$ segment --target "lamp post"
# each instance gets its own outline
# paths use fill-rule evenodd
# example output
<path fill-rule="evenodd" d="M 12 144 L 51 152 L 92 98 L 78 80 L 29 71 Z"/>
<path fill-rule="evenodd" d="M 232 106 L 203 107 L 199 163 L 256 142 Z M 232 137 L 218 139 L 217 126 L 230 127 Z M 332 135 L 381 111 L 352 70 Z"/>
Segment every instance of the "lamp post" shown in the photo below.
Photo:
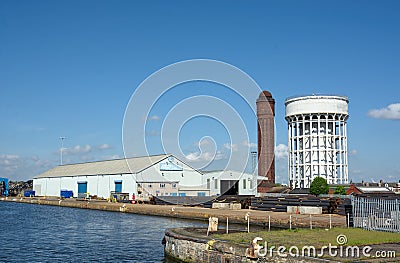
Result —
<path fill-rule="evenodd" d="M 257 185 L 258 181 L 257 180 L 257 176 L 258 174 L 256 170 L 257 168 L 257 152 L 255 151 L 251 151 L 252 167 L 253 183 L 252 187 L 253 186 L 255 190 L 254 194 L 255 193 L 256 194 Z"/>
<path fill-rule="evenodd" d="M 257 166 L 257 152 L 255 151 L 251 151 L 252 163 L 252 171 L 254 174 Z"/>
<path fill-rule="evenodd" d="M 66 138 L 67 137 L 61 136 L 59 138 L 61 141 L 60 157 L 60 165 L 63 165 L 63 152 L 64 146 L 63 142 Z"/>

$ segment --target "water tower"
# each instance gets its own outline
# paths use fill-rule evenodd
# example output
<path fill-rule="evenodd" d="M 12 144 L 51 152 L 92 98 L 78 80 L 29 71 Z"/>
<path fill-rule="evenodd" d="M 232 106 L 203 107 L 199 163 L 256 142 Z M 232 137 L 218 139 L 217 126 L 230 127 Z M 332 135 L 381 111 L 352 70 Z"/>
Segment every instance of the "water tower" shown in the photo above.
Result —
<path fill-rule="evenodd" d="M 348 184 L 348 178 L 347 131 L 346 127 L 348 116 L 348 98 L 343 96 L 323 95 L 313 95 L 309 96 L 294 97 L 286 99 L 286 119 L 288 123 L 289 181 L 291 187 L 296 188 L 309 188 L 312 181 L 315 177 L 322 177 L 326 179 L 329 184 Z"/>

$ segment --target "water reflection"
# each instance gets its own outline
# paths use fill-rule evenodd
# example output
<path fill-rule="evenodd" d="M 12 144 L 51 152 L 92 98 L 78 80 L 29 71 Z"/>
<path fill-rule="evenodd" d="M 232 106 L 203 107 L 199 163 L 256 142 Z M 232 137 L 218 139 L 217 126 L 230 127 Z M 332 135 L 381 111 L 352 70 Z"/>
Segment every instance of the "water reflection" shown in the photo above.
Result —
<path fill-rule="evenodd" d="M 0 215 L 2 223 L 0 234 L 2 238 L 0 258 L 0 262 L 171 262 L 165 261 L 161 242 L 165 229 L 174 227 L 197 226 L 206 227 L 206 222 L 186 220 L 152 216 L 146 216 L 131 214 L 40 205 L 0 202 Z"/>

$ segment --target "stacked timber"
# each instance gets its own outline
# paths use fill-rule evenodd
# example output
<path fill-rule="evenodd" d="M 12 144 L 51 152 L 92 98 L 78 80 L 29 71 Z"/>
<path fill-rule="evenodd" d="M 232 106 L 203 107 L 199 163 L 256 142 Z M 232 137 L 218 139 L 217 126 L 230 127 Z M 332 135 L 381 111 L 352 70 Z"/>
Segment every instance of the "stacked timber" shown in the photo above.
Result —
<path fill-rule="evenodd" d="M 210 197 L 202 196 L 154 196 L 154 201 L 156 205 L 174 205 L 193 206 L 197 206 L 209 201 Z"/>
<path fill-rule="evenodd" d="M 255 196 L 247 195 L 223 195 L 214 198 L 211 200 L 209 200 L 203 204 L 203 207 L 206 208 L 212 208 L 212 204 L 215 203 L 240 203 L 242 209 L 247 209 L 250 207 L 251 203 L 251 198 Z"/>
<path fill-rule="evenodd" d="M 345 215 L 349 208 L 348 209 L 349 204 L 351 208 L 350 199 L 343 199 L 335 197 L 318 197 L 311 195 L 276 195 L 272 196 L 257 197 L 251 198 L 251 209 L 256 210 L 266 211 L 281 212 L 287 212 L 287 207 L 290 206 L 317 207 L 322 207 L 322 213 L 333 213 Z"/>

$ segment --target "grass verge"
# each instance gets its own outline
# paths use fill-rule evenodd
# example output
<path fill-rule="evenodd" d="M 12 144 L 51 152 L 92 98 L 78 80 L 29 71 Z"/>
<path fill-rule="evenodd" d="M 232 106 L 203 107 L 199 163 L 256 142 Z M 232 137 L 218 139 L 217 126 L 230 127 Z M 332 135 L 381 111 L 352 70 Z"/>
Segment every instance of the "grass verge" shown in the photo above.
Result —
<path fill-rule="evenodd" d="M 345 235 L 347 239 L 346 245 L 350 246 L 361 245 L 367 245 L 389 243 L 400 243 L 400 233 L 377 232 L 369 231 L 358 228 L 334 228 L 329 230 L 323 229 L 302 229 L 286 230 L 262 231 L 246 233 L 216 234 L 213 236 L 218 239 L 224 240 L 238 244 L 242 243 L 249 244 L 256 237 L 260 237 L 270 245 L 279 246 L 287 246 L 285 247 L 295 246 L 300 247 L 310 245 L 320 248 L 329 244 L 338 245 L 337 239 L 338 235 Z"/>

